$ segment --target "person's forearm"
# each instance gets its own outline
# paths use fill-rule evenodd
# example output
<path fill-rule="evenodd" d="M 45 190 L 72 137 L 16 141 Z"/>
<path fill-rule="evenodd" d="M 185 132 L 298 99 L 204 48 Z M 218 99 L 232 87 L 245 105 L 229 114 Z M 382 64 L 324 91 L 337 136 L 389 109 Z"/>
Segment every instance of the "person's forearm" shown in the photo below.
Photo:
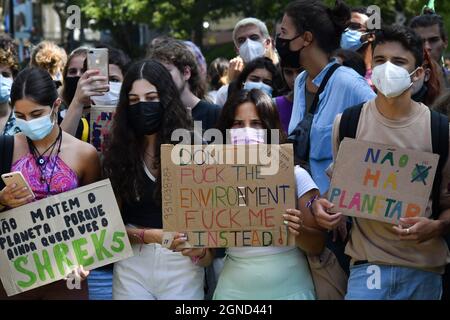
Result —
<path fill-rule="evenodd" d="M 126 230 L 131 243 L 136 244 L 144 244 L 157 243 L 161 244 L 161 238 L 158 234 L 162 232 L 162 230 L 154 229 L 147 229 L 139 228 L 141 229 L 127 227 Z"/>
<path fill-rule="evenodd" d="M 198 265 L 202 267 L 207 267 L 212 263 L 214 256 L 213 251 L 210 249 L 206 249 L 206 254 L 203 258 L 198 261 Z"/>
<path fill-rule="evenodd" d="M 306 253 L 313 256 L 318 255 L 324 250 L 326 240 L 325 233 L 321 231 L 314 228 L 303 226 L 299 234 L 296 238 L 296 245 Z"/>
<path fill-rule="evenodd" d="M 66 112 L 66 114 L 60 126 L 64 131 L 73 136 L 75 137 L 78 126 L 80 120 L 82 116 L 83 110 L 83 105 L 73 100 Z"/>

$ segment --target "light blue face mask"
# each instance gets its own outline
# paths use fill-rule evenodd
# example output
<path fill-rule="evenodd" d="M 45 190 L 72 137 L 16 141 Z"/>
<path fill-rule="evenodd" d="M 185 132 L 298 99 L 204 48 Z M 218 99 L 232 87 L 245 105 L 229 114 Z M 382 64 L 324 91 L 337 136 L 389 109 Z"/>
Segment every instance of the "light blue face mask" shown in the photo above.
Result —
<path fill-rule="evenodd" d="M 243 89 L 249 91 L 253 89 L 258 89 L 264 92 L 270 96 L 271 98 L 273 89 L 268 85 L 262 82 L 255 82 L 247 81 L 246 83 L 245 81 L 244 87 Z"/>
<path fill-rule="evenodd" d="M 35 141 L 41 140 L 48 136 L 53 128 L 54 124 L 51 119 L 51 116 L 53 112 L 53 107 L 52 111 L 48 114 L 32 120 L 26 121 L 22 119 L 16 118 L 16 123 L 17 127 L 21 130 L 23 134 L 32 140 Z"/>
<path fill-rule="evenodd" d="M 0 75 L 0 103 L 4 103 L 9 101 L 11 89 L 13 82 L 12 78 L 7 78 Z"/>
<path fill-rule="evenodd" d="M 355 51 L 359 50 L 366 42 L 361 42 L 361 38 L 367 33 L 362 33 L 361 31 L 348 29 L 342 34 L 341 38 L 341 42 L 340 45 L 342 49 L 348 50 Z"/>

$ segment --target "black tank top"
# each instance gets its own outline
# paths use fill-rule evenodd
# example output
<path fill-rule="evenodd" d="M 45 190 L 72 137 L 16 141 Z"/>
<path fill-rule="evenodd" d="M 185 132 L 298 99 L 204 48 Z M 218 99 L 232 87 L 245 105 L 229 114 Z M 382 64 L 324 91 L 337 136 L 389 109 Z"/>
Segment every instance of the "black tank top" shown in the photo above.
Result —
<path fill-rule="evenodd" d="M 131 202 L 123 202 L 122 217 L 125 224 L 130 224 L 147 228 L 162 229 L 163 226 L 162 221 L 162 210 L 161 203 L 155 203 L 153 195 L 154 191 L 157 186 L 155 181 L 155 179 L 144 165 L 145 172 L 144 181 L 144 191 L 141 197 Z"/>

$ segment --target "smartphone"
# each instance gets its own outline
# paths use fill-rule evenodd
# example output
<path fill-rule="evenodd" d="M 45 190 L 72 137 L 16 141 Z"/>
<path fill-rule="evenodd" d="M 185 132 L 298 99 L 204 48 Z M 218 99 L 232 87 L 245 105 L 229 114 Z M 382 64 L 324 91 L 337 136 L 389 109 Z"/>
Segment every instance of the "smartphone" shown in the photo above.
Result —
<path fill-rule="evenodd" d="M 24 188 L 22 187 L 27 187 L 29 193 L 33 198 L 34 200 L 35 196 L 27 181 L 26 181 L 21 172 L 17 171 L 3 174 L 2 173 L 1 177 L 6 186 L 12 185 L 15 184 L 19 187 Z"/>
<path fill-rule="evenodd" d="M 89 49 L 87 57 L 87 67 L 89 70 L 94 69 L 96 69 L 100 71 L 100 76 L 103 76 L 109 79 L 109 60 L 108 49 L 106 48 L 92 48 L 94 49 Z M 104 84 L 108 84 L 109 80 L 107 80 Z"/>

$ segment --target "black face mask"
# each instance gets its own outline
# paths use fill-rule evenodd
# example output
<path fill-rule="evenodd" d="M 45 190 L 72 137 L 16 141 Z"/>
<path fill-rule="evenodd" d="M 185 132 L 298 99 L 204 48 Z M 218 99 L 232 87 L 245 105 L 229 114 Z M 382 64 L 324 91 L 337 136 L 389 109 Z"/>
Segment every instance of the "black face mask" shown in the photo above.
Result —
<path fill-rule="evenodd" d="M 75 76 L 77 77 L 66 77 L 66 79 L 64 81 L 64 98 L 69 101 L 64 101 L 69 105 L 70 105 L 74 97 L 77 87 L 78 82 L 80 78 L 81 77 Z"/>
<path fill-rule="evenodd" d="M 279 34 L 276 39 L 276 48 L 279 55 L 281 59 L 281 65 L 282 67 L 293 68 L 300 68 L 301 66 L 299 61 L 300 59 L 300 54 L 302 50 L 304 47 L 296 51 L 291 51 L 289 47 L 290 46 L 290 42 L 301 36 L 299 35 L 291 39 L 283 39 L 279 37 Z"/>
<path fill-rule="evenodd" d="M 130 125 L 138 135 L 150 135 L 156 133 L 160 128 L 163 120 L 164 110 L 160 102 L 139 102 L 139 103 L 129 106 L 128 115 L 128 120 Z"/>
<path fill-rule="evenodd" d="M 56 88 L 59 89 L 62 85 L 61 81 L 59 80 L 55 80 L 53 81 L 54 83 Z"/>
<path fill-rule="evenodd" d="M 428 88 L 426 84 L 427 83 L 424 83 L 421 89 L 413 95 L 412 95 L 411 99 L 417 102 L 421 102 L 424 103 L 424 101 L 428 92 Z"/>

